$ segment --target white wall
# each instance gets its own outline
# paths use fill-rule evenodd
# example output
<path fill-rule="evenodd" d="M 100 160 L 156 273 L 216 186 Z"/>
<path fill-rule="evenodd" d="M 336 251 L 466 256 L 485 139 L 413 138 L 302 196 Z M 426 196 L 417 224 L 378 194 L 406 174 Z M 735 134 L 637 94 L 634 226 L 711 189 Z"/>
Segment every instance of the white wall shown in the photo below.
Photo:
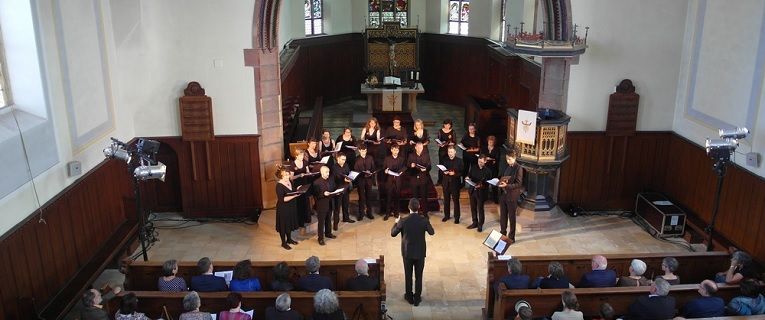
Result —
<path fill-rule="evenodd" d="M 143 1 L 115 0 L 122 7 L 139 6 L 140 15 L 132 17 L 136 26 L 128 35 L 116 35 L 124 41 L 119 46 L 117 56 L 120 70 L 124 72 L 120 81 L 124 84 L 126 107 L 134 111 L 128 121 L 134 121 L 136 134 L 143 136 L 180 136 L 178 98 L 183 95 L 183 90 L 190 81 L 198 81 L 212 99 L 216 135 L 257 133 L 253 69 L 243 65 L 243 49 L 252 47 L 252 22 L 254 1 L 221 1 L 187 0 Z M 116 4 L 112 16 L 122 15 Z"/>
<path fill-rule="evenodd" d="M 673 126 L 673 130 L 701 146 L 707 137 L 718 138 L 717 129 L 747 126 L 751 132 L 750 137 L 741 141 L 734 160 L 743 167 L 765 177 L 765 168 L 761 163 L 758 168 L 745 165 L 745 152 L 765 153 L 765 91 L 762 86 L 765 79 L 765 2 L 754 0 L 741 0 L 732 5 L 728 1 L 691 1 L 687 7 L 687 17 L 681 64 Z"/>
<path fill-rule="evenodd" d="M 305 37 L 303 13 L 304 8 L 303 1 L 291 0 L 283 1 L 279 13 L 278 40 L 280 48 L 291 39 L 301 38 Z"/>
<path fill-rule="evenodd" d="M 324 0 L 324 15 L 325 19 L 324 22 L 325 34 L 343 34 L 352 32 L 353 28 L 352 23 L 352 15 L 351 0 Z"/>
<path fill-rule="evenodd" d="M 500 15 L 501 4 L 499 0 L 483 0 L 479 1 L 470 1 L 470 7 L 469 24 L 468 35 L 474 37 L 478 37 L 494 39 L 499 39 Z"/>
<path fill-rule="evenodd" d="M 587 51 L 580 58 L 579 64 L 571 67 L 567 112 L 572 117 L 570 131 L 605 131 L 609 96 L 621 79 L 632 79 L 640 98 L 637 130 L 671 130 L 673 115 L 686 10 L 688 1 L 664 1 L 660 0 L 626 1 L 572 0 L 573 22 L 582 26 L 590 26 Z"/>

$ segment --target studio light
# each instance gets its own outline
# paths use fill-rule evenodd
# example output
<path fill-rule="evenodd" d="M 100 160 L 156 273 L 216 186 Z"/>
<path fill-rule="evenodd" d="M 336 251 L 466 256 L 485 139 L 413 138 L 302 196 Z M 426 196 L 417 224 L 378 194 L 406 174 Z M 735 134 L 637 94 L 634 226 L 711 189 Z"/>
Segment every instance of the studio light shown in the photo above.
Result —
<path fill-rule="evenodd" d="M 146 165 L 138 166 L 134 171 L 134 177 L 140 180 L 144 180 L 157 179 L 164 182 L 166 174 L 166 167 L 163 163 L 159 162 L 155 165 Z"/>
<path fill-rule="evenodd" d="M 131 162 L 132 157 L 130 153 L 120 145 L 116 143 L 112 143 L 111 145 L 103 149 L 103 153 L 106 158 L 113 158 L 121 160 L 127 163 Z"/>
<path fill-rule="evenodd" d="M 725 139 L 744 139 L 749 134 L 749 130 L 745 127 L 739 127 L 741 128 L 729 129 L 721 129 L 719 130 L 719 134 L 720 138 Z"/>
<path fill-rule="evenodd" d="M 749 134 L 749 130 L 743 126 L 739 128 L 729 129 L 719 129 L 719 133 L 720 139 L 713 139 L 707 138 L 705 142 L 705 148 L 707 155 L 717 161 L 727 162 L 730 161 L 731 154 L 733 154 L 738 146 L 738 139 L 744 139 Z"/>

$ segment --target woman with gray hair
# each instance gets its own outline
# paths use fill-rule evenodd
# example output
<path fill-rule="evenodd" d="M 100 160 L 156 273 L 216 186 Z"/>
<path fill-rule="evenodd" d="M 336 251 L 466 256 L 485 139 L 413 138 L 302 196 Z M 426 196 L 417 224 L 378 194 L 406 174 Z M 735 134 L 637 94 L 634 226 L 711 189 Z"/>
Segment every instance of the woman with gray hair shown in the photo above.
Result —
<path fill-rule="evenodd" d="M 164 262 L 162 269 L 163 274 L 158 280 L 158 287 L 159 291 L 169 291 L 173 292 L 182 291 L 187 291 L 188 287 L 184 279 L 180 277 L 177 277 L 178 266 L 176 260 L 172 259 Z"/>
<path fill-rule="evenodd" d="M 343 320 L 347 318 L 339 306 L 339 302 L 335 293 L 328 289 L 322 289 L 317 292 L 314 297 L 314 307 L 313 320 Z"/>
<path fill-rule="evenodd" d="M 725 271 L 717 273 L 715 277 L 715 282 L 719 283 L 734 284 L 738 284 L 743 280 L 747 278 L 757 278 L 757 273 L 752 265 L 752 257 L 743 251 L 736 251 L 732 253 L 730 267 Z"/>
<path fill-rule="evenodd" d="M 629 276 L 623 276 L 618 279 L 617 286 L 620 287 L 650 286 L 652 282 L 642 275 L 646 272 L 647 266 L 642 260 L 637 259 L 633 259 L 630 265 L 629 270 Z"/>
<path fill-rule="evenodd" d="M 266 309 L 265 314 L 265 319 L 270 320 L 302 320 L 303 316 L 295 310 L 291 310 L 291 296 L 287 293 L 282 293 L 277 297 L 275 302 L 275 306 L 270 306 Z"/>
<path fill-rule="evenodd" d="M 186 312 L 182 313 L 179 318 L 179 320 L 212 320 L 211 314 L 207 312 L 200 312 L 199 309 L 201 305 L 201 299 L 196 291 L 192 291 L 186 295 L 183 299 L 183 307 Z"/>
<path fill-rule="evenodd" d="M 675 273 L 679 267 L 679 262 L 673 257 L 665 257 L 662 262 L 661 268 L 666 274 L 659 276 L 665 280 L 671 285 L 676 285 L 680 284 L 680 279 Z"/>

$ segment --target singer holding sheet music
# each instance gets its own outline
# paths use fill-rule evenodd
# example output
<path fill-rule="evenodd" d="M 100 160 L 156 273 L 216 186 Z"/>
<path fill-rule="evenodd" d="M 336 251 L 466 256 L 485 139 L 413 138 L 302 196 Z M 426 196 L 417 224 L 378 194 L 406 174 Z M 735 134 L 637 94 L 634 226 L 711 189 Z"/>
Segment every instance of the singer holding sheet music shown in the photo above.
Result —
<path fill-rule="evenodd" d="M 374 164 L 378 167 L 381 166 L 385 153 L 380 151 L 381 141 L 382 136 L 377 119 L 375 117 L 371 117 L 366 123 L 364 127 L 361 132 L 361 139 L 363 139 L 367 149 L 367 154 L 374 160 Z"/>
<path fill-rule="evenodd" d="M 321 154 L 321 150 L 319 150 L 318 146 L 318 142 L 315 138 L 311 137 L 307 140 L 308 146 L 306 151 L 307 157 L 308 162 L 312 163 L 320 161 L 322 157 Z"/>
<path fill-rule="evenodd" d="M 341 147 L 340 152 L 346 155 L 346 160 L 350 167 L 354 166 L 356 155 L 356 138 L 352 135 L 352 131 L 349 127 L 345 127 L 341 135 L 336 139 L 335 143 L 342 143 Z"/>
<path fill-rule="evenodd" d="M 477 155 L 479 154 L 481 145 L 480 137 L 478 136 L 476 127 L 475 123 L 470 123 L 468 126 L 468 131 L 463 137 L 459 145 L 461 149 L 463 149 L 463 170 L 462 176 L 465 177 L 468 175 L 468 170 L 477 163 Z"/>
<path fill-rule="evenodd" d="M 325 245 L 324 238 L 337 238 L 332 233 L 330 218 L 330 212 L 332 209 L 332 199 L 335 195 L 332 192 L 336 190 L 334 180 L 330 176 L 330 169 L 326 166 L 322 166 L 320 169 L 320 177 L 313 184 L 313 194 L 315 198 L 315 208 L 317 213 L 318 223 L 317 231 L 318 235 L 318 241 L 320 245 Z"/>
<path fill-rule="evenodd" d="M 444 120 L 441 128 L 438 133 L 436 142 L 439 148 L 438 153 L 438 160 L 439 164 L 443 164 L 444 160 L 447 158 L 448 152 L 448 147 L 456 145 L 456 137 L 453 130 L 453 125 L 450 119 Z M 442 184 L 443 172 L 439 171 L 438 178 L 438 185 Z M 462 175 L 461 169 L 458 173 L 458 175 Z"/>
<path fill-rule="evenodd" d="M 516 224 L 516 218 L 517 202 L 520 195 L 523 191 L 523 169 L 516 161 L 517 154 L 515 150 L 509 150 L 505 157 L 508 165 L 502 173 L 498 187 L 501 191 L 500 202 L 500 220 L 501 234 L 508 236 L 511 242 L 515 242 Z M 510 234 L 507 233 L 508 219 L 509 219 Z"/>
<path fill-rule="evenodd" d="M 428 154 L 427 146 L 429 142 L 429 138 L 427 130 L 424 127 L 424 122 L 420 119 L 416 119 L 413 126 L 413 132 L 409 137 L 409 141 L 410 149 L 417 143 L 422 143 L 425 148 L 424 149 L 425 154 Z"/>
<path fill-rule="evenodd" d="M 375 177 L 375 170 L 376 166 L 372 157 L 368 152 L 368 147 L 362 143 L 358 149 L 359 155 L 354 166 L 354 171 L 358 172 L 357 183 L 356 183 L 358 195 L 358 207 L 357 220 L 362 221 L 365 214 L 368 219 L 373 219 L 371 201 L 371 191 Z"/>
<path fill-rule="evenodd" d="M 424 144 L 418 141 L 414 146 L 414 152 L 409 155 L 407 161 L 413 184 L 412 187 L 413 193 L 412 197 L 419 199 L 420 208 L 418 209 L 423 213 L 427 213 L 427 199 L 429 187 L 432 183 L 430 176 L 431 163 L 430 158 L 427 152 L 424 152 Z"/>
<path fill-rule="evenodd" d="M 289 194 L 296 191 L 290 180 L 291 175 L 284 167 L 278 166 L 275 173 L 275 177 L 279 180 L 276 184 L 277 205 L 276 208 L 276 230 L 280 235 L 281 243 L 283 248 L 290 250 L 289 244 L 299 244 L 291 238 L 291 232 L 301 226 L 298 219 L 297 212 L 297 203 L 296 198 L 301 197 L 298 194 L 290 195 Z"/>
<path fill-rule="evenodd" d="M 351 188 L 352 179 L 347 176 L 350 174 L 350 168 L 348 163 L 346 163 L 347 159 L 345 154 L 341 152 L 337 154 L 335 163 L 332 167 L 331 171 L 337 188 L 345 188 L 344 192 L 334 199 L 333 230 L 337 231 L 340 220 L 340 210 L 342 209 L 343 222 L 349 223 L 353 223 L 356 221 L 349 218 L 349 192 Z"/>
<path fill-rule="evenodd" d="M 460 217 L 460 203 L 459 201 L 461 185 L 461 174 L 463 171 L 463 166 L 462 159 L 456 157 L 457 152 L 453 145 L 447 148 L 447 158 L 441 161 L 441 166 L 446 170 L 438 170 L 443 174 L 442 183 L 442 187 L 444 199 L 444 217 L 441 221 L 445 222 L 451 218 L 450 206 L 453 201 L 454 207 L 454 223 L 459 225 Z"/>
<path fill-rule="evenodd" d="M 482 231 L 483 225 L 485 220 L 484 203 L 487 197 L 488 182 L 487 181 L 493 178 L 490 170 L 486 165 L 486 155 L 479 155 L 476 163 L 470 169 L 466 182 L 469 186 L 468 191 L 470 198 L 470 205 L 472 220 L 472 224 L 466 228 L 470 229 L 477 228 L 478 233 Z"/>
<path fill-rule="evenodd" d="M 291 175 L 292 183 L 296 186 L 305 185 L 309 185 L 316 176 L 314 175 L 310 175 L 309 163 L 305 159 L 305 152 L 301 149 L 295 149 L 294 158 L 290 163 Z M 307 197 L 302 196 L 295 200 L 297 202 L 296 207 L 300 227 L 303 228 L 306 224 L 311 222 L 311 215 L 308 209 L 308 201 Z"/>
<path fill-rule="evenodd" d="M 388 146 L 388 150 L 394 145 L 397 145 L 399 148 L 399 152 L 403 158 L 406 156 L 405 152 L 402 148 L 407 144 L 408 133 L 406 129 L 401 126 L 401 121 L 399 116 L 394 116 L 392 122 L 393 125 L 385 130 L 385 139 Z M 386 151 L 388 155 L 391 155 L 389 151 Z"/>
<path fill-rule="evenodd" d="M 395 144 L 390 148 L 391 155 L 386 157 L 383 167 L 386 179 L 385 187 L 386 193 L 386 204 L 384 220 L 388 220 L 391 215 L 399 216 L 399 207 L 401 184 L 401 173 L 406 169 L 405 160 L 399 154 L 399 146 Z"/>
<path fill-rule="evenodd" d="M 500 149 L 496 145 L 496 137 L 493 135 L 489 135 L 486 139 L 486 143 L 481 149 L 480 153 L 486 155 L 486 165 L 492 172 L 492 177 L 497 177 L 500 158 Z M 494 186 L 490 186 L 489 198 L 496 203 L 498 203 L 498 189 Z"/>

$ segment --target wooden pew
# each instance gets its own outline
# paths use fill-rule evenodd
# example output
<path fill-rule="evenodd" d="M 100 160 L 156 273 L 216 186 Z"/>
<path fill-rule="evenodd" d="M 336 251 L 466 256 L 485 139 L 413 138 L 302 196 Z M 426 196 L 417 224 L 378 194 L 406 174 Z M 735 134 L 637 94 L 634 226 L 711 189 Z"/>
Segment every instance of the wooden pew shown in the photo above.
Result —
<path fill-rule="evenodd" d="M 634 259 L 639 259 L 645 262 L 647 266 L 645 277 L 651 279 L 656 276 L 662 275 L 661 266 L 662 260 L 666 257 L 675 257 L 679 263 L 677 274 L 683 284 L 697 284 L 706 279 L 711 279 L 715 272 L 726 270 L 730 266 L 729 253 L 718 251 L 712 252 L 692 252 L 656 253 L 604 254 L 608 261 L 608 268 L 615 270 L 618 276 L 628 275 L 630 263 Z M 534 256 L 513 256 L 521 261 L 524 274 L 528 274 L 532 280 L 537 277 L 548 276 L 548 264 L 553 261 L 557 261 L 562 264 L 566 275 L 575 287 L 584 273 L 591 271 L 591 261 L 592 255 L 552 255 L 546 256 L 536 255 Z M 496 281 L 507 274 L 507 261 L 498 259 L 489 251 L 487 263 L 488 267 L 486 289 L 485 313 L 492 313 L 494 300 L 494 285 Z"/>
<path fill-rule="evenodd" d="M 145 291 L 157 290 L 157 280 L 162 274 L 162 267 L 163 261 L 123 261 L 122 271 L 125 275 L 125 282 L 124 286 L 126 290 Z M 347 280 L 356 276 L 355 265 L 356 260 L 323 260 L 319 272 L 332 280 L 335 290 L 343 291 Z M 268 290 L 273 277 L 272 268 L 281 261 L 252 261 L 252 275 L 260 280 L 264 290 Z M 196 261 L 179 261 L 177 276 L 184 278 L 187 284 L 190 284 L 191 277 L 198 274 Z M 384 256 L 381 255 L 374 263 L 369 263 L 369 276 L 380 278 L 380 290 L 385 293 L 384 268 Z M 294 284 L 297 279 L 306 274 L 305 261 L 287 261 L 290 271 L 290 278 Z M 238 261 L 213 261 L 214 271 L 232 270 Z"/>
<path fill-rule="evenodd" d="M 514 309 L 515 303 L 519 300 L 525 300 L 530 303 L 535 317 L 551 316 L 553 312 L 562 310 L 561 293 L 566 289 L 539 289 L 507 290 L 504 285 L 500 285 L 501 289 L 496 296 L 494 305 L 493 320 L 513 318 L 516 314 Z M 580 307 L 578 311 L 582 311 L 585 317 L 598 316 L 601 304 L 607 302 L 612 306 L 617 315 L 625 315 L 628 311 L 629 306 L 640 296 L 649 294 L 650 287 L 644 285 L 643 287 L 585 288 L 570 289 L 576 294 Z M 694 284 L 672 285 L 669 295 L 676 298 L 676 307 L 679 311 L 685 303 L 700 296 L 698 292 L 698 285 Z M 727 301 L 740 294 L 739 285 L 729 285 L 719 284 L 719 289 L 717 295 Z"/>
<path fill-rule="evenodd" d="M 357 319 L 382 319 L 382 304 L 385 300 L 384 291 L 336 291 L 341 307 L 350 320 L 360 308 L 361 316 Z M 178 319 L 179 315 L 184 311 L 182 301 L 187 292 L 131 291 L 137 295 L 139 312 L 144 312 L 150 319 L 167 318 L 162 315 L 164 306 L 174 319 Z M 242 293 L 242 308 L 246 310 L 255 309 L 255 319 L 263 319 L 266 308 L 275 304 L 275 299 L 283 292 L 248 292 Z M 199 293 L 201 302 L 200 311 L 215 313 L 228 309 L 226 298 L 229 292 Z M 294 291 L 289 293 L 291 298 L 291 309 L 298 311 L 305 317 L 312 315 L 313 311 L 313 301 L 314 293 Z M 110 315 L 114 315 L 119 309 L 121 297 L 128 292 L 122 292 L 115 298 L 108 301 L 107 310 Z"/>

